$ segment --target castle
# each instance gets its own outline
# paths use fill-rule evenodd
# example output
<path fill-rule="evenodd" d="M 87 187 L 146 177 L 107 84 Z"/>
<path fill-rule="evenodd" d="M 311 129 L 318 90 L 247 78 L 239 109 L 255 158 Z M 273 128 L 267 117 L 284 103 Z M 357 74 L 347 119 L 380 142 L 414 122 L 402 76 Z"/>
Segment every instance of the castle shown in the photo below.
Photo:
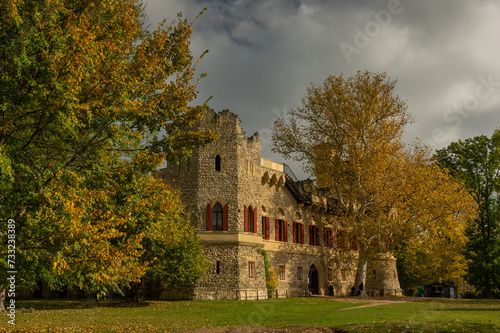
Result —
<path fill-rule="evenodd" d="M 357 247 L 355 239 L 341 239 L 340 222 L 335 213 L 335 203 L 333 199 L 318 195 L 309 187 L 310 181 L 298 181 L 287 166 L 261 157 L 261 147 L 259 133 L 247 138 L 241 127 L 239 117 L 227 110 L 218 113 L 209 110 L 197 127 L 201 129 L 212 129 L 220 133 L 220 138 L 205 148 L 195 150 L 189 159 L 181 161 L 179 165 L 172 164 L 159 171 L 158 176 L 167 183 L 180 188 L 184 202 L 188 204 L 204 248 L 205 254 L 211 265 L 203 279 L 194 286 L 167 289 L 163 294 L 162 298 L 193 299 L 220 299 L 259 300 L 268 298 L 263 251 L 267 254 L 269 267 L 278 272 L 278 285 L 272 297 L 306 296 L 311 294 L 345 296 L 349 294 L 356 278 L 357 256 Z M 372 296 L 387 295 L 401 295 L 396 268 L 396 261 L 391 255 L 383 255 L 369 265 L 365 288 L 365 293 Z"/>

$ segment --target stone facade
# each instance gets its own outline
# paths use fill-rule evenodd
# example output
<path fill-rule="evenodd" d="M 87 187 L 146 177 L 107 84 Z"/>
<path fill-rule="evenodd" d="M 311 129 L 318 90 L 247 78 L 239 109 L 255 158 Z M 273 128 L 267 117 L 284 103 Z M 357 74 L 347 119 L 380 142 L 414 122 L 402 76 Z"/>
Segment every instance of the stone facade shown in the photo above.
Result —
<path fill-rule="evenodd" d="M 271 268 L 279 271 L 278 284 L 274 296 L 282 297 L 303 296 L 313 294 L 347 295 L 355 281 L 357 252 L 353 250 L 338 249 L 336 237 L 341 223 L 333 212 L 329 199 L 306 193 L 307 182 L 298 182 L 285 165 L 262 158 L 259 133 L 247 138 L 241 127 L 239 117 L 227 110 L 218 113 L 209 110 L 197 127 L 216 130 L 221 137 L 206 148 L 195 150 L 190 158 L 177 165 L 170 165 L 159 171 L 159 175 L 166 183 L 179 187 L 194 219 L 208 259 L 212 264 L 204 278 L 196 286 L 166 290 L 161 297 L 168 298 L 199 299 L 237 299 L 244 300 L 267 299 L 267 294 L 263 254 L 258 253 L 260 248 L 267 252 Z M 374 273 L 367 280 L 365 289 L 368 294 L 379 295 L 400 294 L 394 257 L 383 255 L 367 270 Z"/>

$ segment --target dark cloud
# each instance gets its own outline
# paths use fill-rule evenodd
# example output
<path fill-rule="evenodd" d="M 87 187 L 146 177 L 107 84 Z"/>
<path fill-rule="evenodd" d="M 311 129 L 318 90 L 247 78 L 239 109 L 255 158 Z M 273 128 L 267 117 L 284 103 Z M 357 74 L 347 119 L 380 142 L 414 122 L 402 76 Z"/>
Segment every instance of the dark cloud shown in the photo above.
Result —
<path fill-rule="evenodd" d="M 482 134 L 490 135 L 499 123 L 500 95 L 500 45 L 497 41 L 500 33 L 500 4 L 495 0 L 458 1 L 454 0 L 431 1 L 391 0 L 341 1 L 314 0 L 302 1 L 278 0 L 217 0 L 213 1 L 177 0 L 167 1 L 149 0 L 146 8 L 153 26 L 163 18 L 174 20 L 177 12 L 183 12 L 184 17 L 195 18 L 204 7 L 208 9 L 196 22 L 192 40 L 193 54 L 198 55 L 208 48 L 210 52 L 197 67 L 197 72 L 209 74 L 199 85 L 201 102 L 213 95 L 210 105 L 217 110 L 228 108 L 239 116 L 248 135 L 260 130 L 263 138 L 263 155 L 278 160 L 282 158 L 271 154 L 266 137 L 273 119 L 293 105 L 297 105 L 311 82 L 321 84 L 328 75 L 349 75 L 363 69 L 380 72 L 385 71 L 398 80 L 397 90 L 399 95 L 408 102 L 409 109 L 415 116 L 416 122 L 408 129 L 407 141 L 419 137 L 440 148 L 455 140 Z M 489 79 L 489 87 L 481 88 L 482 82 Z"/>

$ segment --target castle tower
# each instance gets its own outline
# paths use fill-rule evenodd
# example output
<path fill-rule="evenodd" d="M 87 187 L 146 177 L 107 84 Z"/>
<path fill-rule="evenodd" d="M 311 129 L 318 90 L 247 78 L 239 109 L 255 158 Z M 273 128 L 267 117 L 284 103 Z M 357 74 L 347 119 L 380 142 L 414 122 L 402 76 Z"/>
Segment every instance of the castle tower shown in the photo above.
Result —
<path fill-rule="evenodd" d="M 189 159 L 181 162 L 179 166 L 170 166 L 160 171 L 160 175 L 167 183 L 181 188 L 182 198 L 189 206 L 197 227 L 198 234 L 204 245 L 205 254 L 211 265 L 202 281 L 186 294 L 186 288 L 177 289 L 178 295 L 164 295 L 168 297 L 210 299 L 261 299 L 267 296 L 263 257 L 257 250 L 262 247 L 262 228 L 259 222 L 261 205 L 258 185 L 260 180 L 260 138 L 258 133 L 248 138 L 240 126 L 241 122 L 237 116 L 227 110 L 217 113 L 211 110 L 205 114 L 202 121 L 198 124 L 199 128 L 214 130 L 220 134 L 220 138 L 205 148 L 195 150 Z"/>

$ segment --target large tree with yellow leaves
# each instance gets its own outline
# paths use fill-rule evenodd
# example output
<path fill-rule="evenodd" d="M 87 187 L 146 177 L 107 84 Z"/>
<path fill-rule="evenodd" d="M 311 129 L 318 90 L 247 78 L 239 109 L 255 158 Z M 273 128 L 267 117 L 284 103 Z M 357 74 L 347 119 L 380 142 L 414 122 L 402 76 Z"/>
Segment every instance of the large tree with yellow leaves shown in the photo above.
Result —
<path fill-rule="evenodd" d="M 469 194 L 454 180 L 432 163 L 430 150 L 419 142 L 408 146 L 401 141 L 405 127 L 413 121 L 405 103 L 395 93 L 395 81 L 383 74 L 361 71 L 351 77 L 329 76 L 322 85 L 310 85 L 300 107 L 292 108 L 290 114 L 277 120 L 273 128 L 273 149 L 288 158 L 293 158 L 301 162 L 306 171 L 316 176 L 317 185 L 337 201 L 343 228 L 353 237 L 358 237 L 359 257 L 357 284 L 365 282 L 367 263 L 380 252 L 404 253 L 407 257 L 407 263 L 420 264 L 415 249 L 420 249 L 426 253 L 431 251 L 440 258 L 441 263 L 449 259 L 453 262 L 447 269 L 433 264 L 422 270 L 421 284 L 432 278 L 452 278 L 463 273 L 465 261 L 459 250 L 465 245 L 464 229 L 466 222 L 475 216 L 475 205 Z M 455 250 L 445 252 L 443 247 Z"/>
<path fill-rule="evenodd" d="M 190 104 L 197 96 L 193 59 L 189 47 L 193 24 L 179 16 L 175 24 L 161 23 L 153 33 L 143 27 L 144 16 L 141 2 L 137 0 L 19 0 L 7 0 L 0 3 L 0 218 L 3 224 L 2 257 L 7 258 L 7 218 L 15 221 L 16 244 L 15 265 L 18 289 L 33 287 L 38 279 L 52 286 L 75 286 L 94 292 L 136 281 L 144 274 L 147 268 L 140 259 L 149 243 L 145 239 L 170 223 L 174 233 L 185 232 L 191 239 L 195 234 L 177 224 L 185 224 L 189 230 L 188 216 L 180 220 L 178 195 L 149 176 L 164 160 L 175 161 L 190 154 L 193 148 L 209 143 L 215 139 L 215 133 L 185 130 L 202 118 L 207 106 Z"/>

